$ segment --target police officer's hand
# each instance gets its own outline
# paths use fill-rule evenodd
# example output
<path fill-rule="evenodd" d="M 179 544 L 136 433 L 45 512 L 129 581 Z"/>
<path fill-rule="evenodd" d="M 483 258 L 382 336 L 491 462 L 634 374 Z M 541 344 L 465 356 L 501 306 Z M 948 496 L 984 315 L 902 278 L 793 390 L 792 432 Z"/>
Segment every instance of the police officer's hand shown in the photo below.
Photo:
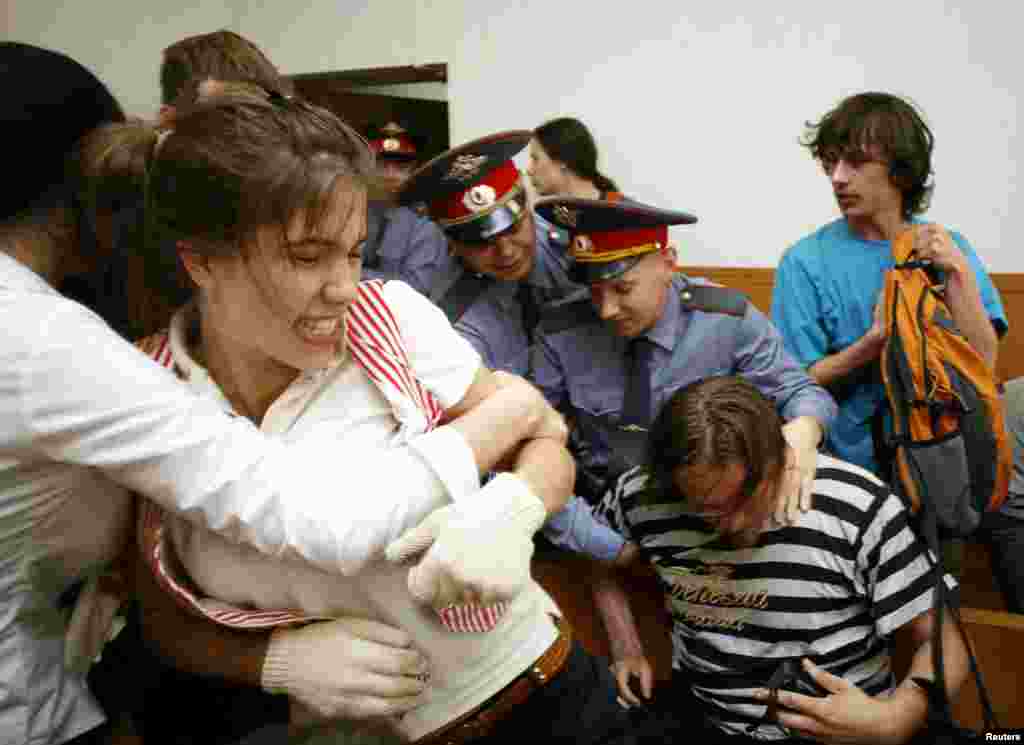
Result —
<path fill-rule="evenodd" d="M 644 706 L 644 700 L 651 700 L 654 677 L 653 669 L 648 659 L 644 655 L 624 656 L 611 664 L 611 671 L 615 677 L 619 693 L 619 703 L 626 708 L 633 706 Z"/>
<path fill-rule="evenodd" d="M 812 489 L 817 463 L 817 450 L 823 435 L 821 425 L 812 417 L 802 415 L 784 425 L 783 434 L 789 446 L 786 461 L 780 481 L 775 512 L 775 521 L 780 524 L 794 524 L 799 518 L 800 512 L 810 510 L 812 505 Z"/>

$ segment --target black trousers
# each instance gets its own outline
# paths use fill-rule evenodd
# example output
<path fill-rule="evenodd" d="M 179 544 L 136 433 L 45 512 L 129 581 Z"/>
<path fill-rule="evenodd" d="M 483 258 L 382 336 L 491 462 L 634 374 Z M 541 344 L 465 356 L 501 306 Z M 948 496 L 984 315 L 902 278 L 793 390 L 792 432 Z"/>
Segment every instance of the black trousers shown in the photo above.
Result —
<path fill-rule="evenodd" d="M 112 729 L 111 725 L 109 721 L 98 727 L 81 734 L 70 740 L 65 742 L 65 745 L 107 745 Z"/>
<path fill-rule="evenodd" d="M 504 721 L 496 729 L 495 734 L 480 741 L 480 745 L 528 745 L 532 743 L 571 743 L 581 745 L 634 745 L 639 742 L 630 714 L 617 703 L 617 691 L 614 679 L 610 672 L 608 660 L 591 655 L 576 641 L 565 666 L 554 680 L 535 692 Z"/>
<path fill-rule="evenodd" d="M 1024 519 L 1007 515 L 1001 512 L 986 512 L 983 517 L 981 525 L 974 538 L 989 545 L 993 572 L 1002 595 L 1008 611 L 1013 613 L 1024 614 Z"/>
<path fill-rule="evenodd" d="M 657 691 L 647 711 L 636 713 L 635 735 L 638 743 L 670 743 L 681 742 L 704 743 L 711 745 L 751 745 L 767 742 L 745 735 L 733 735 L 724 732 L 709 721 L 705 712 L 707 706 L 693 695 L 689 679 L 685 674 L 675 671 L 671 682 Z M 928 731 L 922 730 L 907 745 L 932 745 L 937 741 Z M 815 741 L 797 737 L 769 741 L 787 745 L 812 745 Z"/>
<path fill-rule="evenodd" d="M 239 686 L 214 678 L 182 672 L 168 665 L 150 651 L 142 636 L 141 627 L 134 609 L 129 609 L 126 625 L 114 640 L 105 647 L 101 661 L 94 665 L 89 675 L 90 688 L 111 721 L 126 713 L 147 745 L 226 745 L 273 724 L 287 725 L 289 709 L 287 696 L 269 694 L 256 687 Z M 92 741 L 83 741 L 80 745 L 93 745 Z"/>

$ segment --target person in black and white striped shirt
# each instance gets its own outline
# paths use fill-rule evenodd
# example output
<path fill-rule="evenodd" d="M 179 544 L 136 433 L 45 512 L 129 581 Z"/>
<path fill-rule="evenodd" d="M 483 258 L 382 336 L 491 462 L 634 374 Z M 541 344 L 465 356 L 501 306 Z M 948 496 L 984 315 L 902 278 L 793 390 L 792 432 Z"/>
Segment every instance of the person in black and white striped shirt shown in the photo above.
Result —
<path fill-rule="evenodd" d="M 934 575 L 928 551 L 911 530 L 903 503 L 866 470 L 820 454 L 810 510 L 786 527 L 772 523 L 776 482 L 792 462 L 775 407 L 753 385 L 739 377 L 713 377 L 691 384 L 675 394 L 657 417 L 650 432 L 647 463 L 622 475 L 594 512 L 631 542 L 617 563 L 629 558 L 649 560 L 659 574 L 673 622 L 673 681 L 669 719 L 658 726 L 695 734 L 695 723 L 703 721 L 705 739 L 725 742 L 809 737 L 826 742 L 907 742 L 926 720 L 927 698 L 911 677 L 932 678 L 931 639 Z M 617 657 L 614 665 L 624 701 L 637 701 L 628 679 L 648 667 L 623 593 L 604 581 L 594 590 Z M 966 651 L 958 631 L 947 622 L 943 638 L 946 681 L 951 698 L 966 677 Z M 916 651 L 909 674 L 897 684 L 891 668 L 890 641 L 895 632 L 911 633 Z M 777 713 L 766 688 L 788 669 L 791 680 L 778 695 Z"/>

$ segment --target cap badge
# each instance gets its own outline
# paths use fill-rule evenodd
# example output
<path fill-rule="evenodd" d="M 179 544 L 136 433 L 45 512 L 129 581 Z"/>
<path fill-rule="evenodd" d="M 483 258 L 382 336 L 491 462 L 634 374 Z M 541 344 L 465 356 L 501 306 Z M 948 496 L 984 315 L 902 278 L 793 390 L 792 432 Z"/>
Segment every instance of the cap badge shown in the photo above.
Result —
<path fill-rule="evenodd" d="M 457 157 L 452 164 L 444 180 L 455 180 L 467 182 L 477 175 L 481 168 L 488 160 L 487 156 L 483 155 L 462 154 Z"/>
<path fill-rule="evenodd" d="M 553 216 L 561 223 L 570 227 L 576 227 L 578 220 L 578 210 L 569 208 L 564 205 L 556 205 L 553 210 Z"/>
<path fill-rule="evenodd" d="M 466 208 L 472 212 L 478 212 L 484 210 L 494 204 L 496 200 L 496 193 L 494 188 L 487 184 L 477 184 L 467 191 L 463 197 L 463 203 Z"/>
<path fill-rule="evenodd" d="M 391 152 L 399 150 L 401 146 L 400 140 L 393 138 L 389 138 L 382 141 L 382 147 L 385 152 L 386 151 Z"/>
<path fill-rule="evenodd" d="M 592 254 L 593 250 L 593 244 L 589 237 L 585 235 L 578 235 L 574 237 L 572 244 L 572 256 L 584 256 Z"/>

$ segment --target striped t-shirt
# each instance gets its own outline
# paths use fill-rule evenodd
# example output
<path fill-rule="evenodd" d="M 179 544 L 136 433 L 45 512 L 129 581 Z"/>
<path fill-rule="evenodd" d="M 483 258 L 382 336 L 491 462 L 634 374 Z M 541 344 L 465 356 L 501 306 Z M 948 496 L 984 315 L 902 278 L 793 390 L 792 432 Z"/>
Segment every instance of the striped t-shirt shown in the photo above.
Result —
<path fill-rule="evenodd" d="M 639 545 L 660 576 L 673 622 L 673 668 L 685 672 L 712 722 L 731 733 L 744 733 L 760 739 L 781 739 L 786 736 L 779 726 L 766 723 L 748 734 L 745 727 L 762 719 L 766 707 L 751 697 L 754 690 L 765 686 L 782 661 L 807 657 L 827 671 L 852 681 L 873 696 L 893 688 L 888 639 L 893 632 L 932 607 L 934 576 L 925 547 L 911 530 L 904 505 L 875 476 L 860 468 L 821 454 L 816 473 L 813 510 L 803 513 L 795 525 L 765 529 L 754 547 L 737 548 L 721 538 L 714 528 L 676 503 L 649 503 L 644 497 L 647 477 L 639 467 L 625 473 L 596 509 L 598 517 Z"/>

